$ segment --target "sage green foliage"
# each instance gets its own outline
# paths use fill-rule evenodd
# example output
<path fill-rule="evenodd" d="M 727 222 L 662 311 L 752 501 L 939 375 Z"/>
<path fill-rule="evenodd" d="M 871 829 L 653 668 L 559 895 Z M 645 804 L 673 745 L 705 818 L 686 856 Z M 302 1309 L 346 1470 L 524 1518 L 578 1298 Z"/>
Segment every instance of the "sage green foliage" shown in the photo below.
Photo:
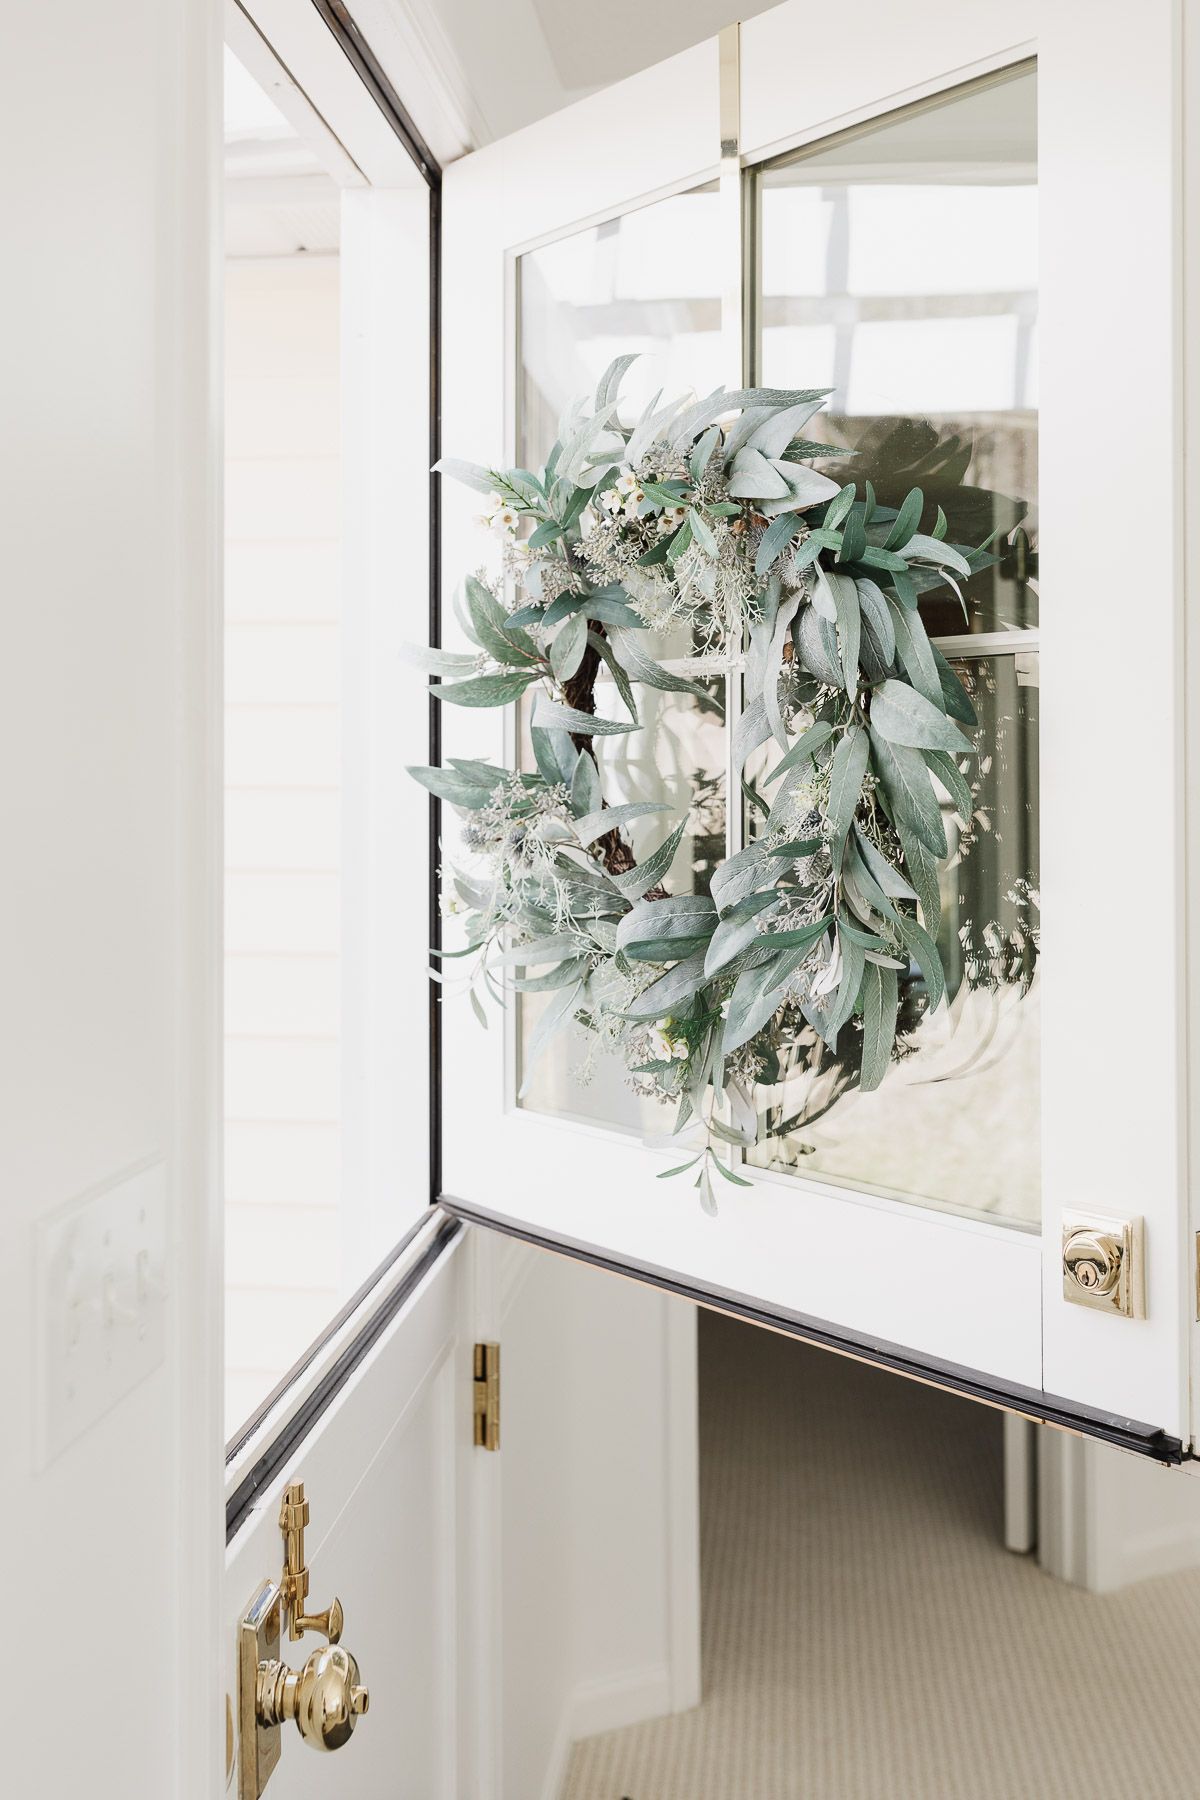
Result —
<path fill-rule="evenodd" d="M 899 976 L 916 963 L 930 1008 L 945 1000 L 945 979 L 936 948 L 938 860 L 947 854 L 941 795 L 968 817 L 972 797 L 957 760 L 971 752 L 972 705 L 951 669 L 929 642 L 917 605 L 922 593 L 957 582 L 994 559 L 943 539 L 944 517 L 922 532 L 927 507 L 915 488 L 897 510 L 877 505 L 870 485 L 838 484 L 807 463 L 832 452 L 802 435 L 825 396 L 819 391 L 743 390 L 665 406 L 626 426 L 619 421 L 618 390 L 629 356 L 608 369 L 591 403 L 572 409 L 542 470 L 497 470 L 447 462 L 440 467 L 516 510 L 536 561 L 530 599 L 510 614 L 480 581 L 467 580 L 462 626 L 488 662 L 441 658 L 432 692 L 453 705 L 503 706 L 535 687 L 531 728 L 536 774 L 458 760 L 412 773 L 467 818 L 467 840 L 493 854 L 491 880 L 454 879 L 479 980 L 492 992 L 557 990 L 526 1053 L 527 1069 L 555 1032 L 576 1018 L 625 1051 L 633 1072 L 678 1106 L 677 1128 L 696 1115 L 720 1142 L 749 1146 L 760 1129 L 752 1083 L 784 1033 L 810 1026 L 835 1053 L 841 1033 L 859 1033 L 860 1087 L 883 1082 L 894 1050 Z M 744 658 L 744 706 L 735 736 L 735 768 L 760 816 L 757 839 L 717 868 L 709 896 L 662 891 L 687 820 L 641 866 L 611 869 L 602 847 L 649 806 L 606 806 L 591 742 L 595 735 L 638 732 L 637 687 L 695 688 L 649 655 L 639 592 L 649 578 L 664 592 L 707 566 L 744 596 L 740 614 L 719 620 L 726 655 Z M 620 529 L 643 550 L 625 581 L 596 580 L 584 541 L 622 470 L 636 477 L 636 516 Z M 564 692 L 590 647 L 606 661 L 629 717 L 610 721 L 572 707 Z M 745 778 L 746 759 L 773 739 L 780 757 L 756 789 Z M 697 1183 L 706 1206 L 713 1199 L 706 1151 Z"/>

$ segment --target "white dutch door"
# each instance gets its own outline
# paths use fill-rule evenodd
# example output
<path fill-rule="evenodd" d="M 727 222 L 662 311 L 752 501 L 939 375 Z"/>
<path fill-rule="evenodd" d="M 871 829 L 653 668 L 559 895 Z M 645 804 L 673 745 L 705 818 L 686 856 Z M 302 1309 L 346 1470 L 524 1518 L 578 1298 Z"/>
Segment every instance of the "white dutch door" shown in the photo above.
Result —
<path fill-rule="evenodd" d="M 744 1185 L 713 1181 L 714 1199 L 666 1171 L 704 1150 L 694 1119 L 673 1139 L 675 1112 L 630 1065 L 620 1033 L 568 1022 L 543 1055 L 538 1020 L 562 1005 L 563 987 L 532 981 L 482 1028 L 446 961 L 444 1197 L 465 1215 L 628 1268 L 1055 1418 L 1072 1417 L 1170 1457 L 1188 1439 L 1182 1006 L 1181 693 L 1169 687 L 1139 722 L 1139 759 L 1103 720 L 1086 652 L 1119 643 L 1127 598 L 1104 549 L 1105 461 L 1123 371 L 1137 369 L 1139 437 L 1175 443 L 1178 150 L 1172 98 L 1178 22 L 1166 1 L 1146 9 L 1134 63 L 1121 56 L 1117 11 L 1082 60 L 1067 9 L 1035 3 L 936 9 L 918 31 L 880 0 L 855 17 L 855 55 L 790 3 L 471 156 L 448 170 L 445 194 L 445 451 L 489 468 L 541 469 L 566 408 L 592 391 L 613 357 L 637 352 L 619 391 L 626 426 L 660 390 L 828 389 L 807 458 L 891 518 L 918 488 L 924 534 L 993 552 L 963 585 L 923 583 L 918 619 L 972 719 L 972 755 L 951 756 L 936 787 L 946 845 L 920 914 L 933 929 L 945 994 L 912 944 L 895 974 L 898 1044 L 878 1085 L 864 1073 L 868 1027 L 851 1021 L 833 1049 L 798 1011 L 746 1071 L 753 1127 L 716 1137 L 720 1157 Z M 596 735 L 597 793 L 624 814 L 631 854 L 643 863 L 685 822 L 662 863 L 660 892 L 719 899 L 722 860 L 762 837 L 777 749 L 739 725 L 752 699 L 754 639 L 705 640 L 693 614 L 658 619 L 643 641 L 676 680 L 634 688 L 641 728 Z M 1113 847 L 1135 818 L 1166 905 L 1131 1043 L 1117 986 L 1130 964 L 1128 863 Z M 1165 483 L 1138 569 L 1139 628 L 1178 644 L 1181 519 L 1175 489 Z M 530 689 L 517 708 L 443 707 L 446 754 L 535 770 Z M 470 489 L 444 479 L 446 644 L 465 648 L 448 597 L 467 572 L 501 563 Z M 1139 217 L 1137 274 L 1112 258 L 1112 218 Z M 617 686 L 602 669 L 593 700 L 611 725 L 630 720 Z M 473 868 L 446 806 L 445 864 Z"/>

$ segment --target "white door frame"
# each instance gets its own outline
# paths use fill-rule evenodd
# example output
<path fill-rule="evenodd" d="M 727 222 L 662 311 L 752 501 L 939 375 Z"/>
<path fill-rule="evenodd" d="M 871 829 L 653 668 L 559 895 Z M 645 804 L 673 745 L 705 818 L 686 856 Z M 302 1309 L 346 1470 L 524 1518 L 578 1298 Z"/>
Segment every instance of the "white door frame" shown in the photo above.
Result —
<path fill-rule="evenodd" d="M 1101 645 L 1121 643 L 1121 600 L 1108 577 L 1110 549 L 1095 528 L 1095 466 L 1079 452 L 1111 430 L 1111 404 L 1088 378 L 1107 358 L 1138 371 L 1139 408 L 1178 470 L 1182 163 L 1178 72 L 1182 23 L 1174 0 L 1150 0 L 1131 56 L 1117 0 L 1105 0 L 1083 59 L 1071 10 L 1050 0 L 922 9 L 921 21 L 879 0 L 857 22 L 870 55 L 842 56 L 836 38 L 814 43 L 809 8 L 791 0 L 741 27 L 742 166 L 1037 54 L 1040 70 L 1043 293 L 1043 582 L 1053 601 L 1041 630 L 1043 711 L 1042 809 L 1045 910 L 1044 1233 L 1039 1237 L 903 1203 L 755 1173 L 755 1192 L 728 1199 L 716 1224 L 698 1215 L 690 1191 L 655 1182 L 659 1158 L 631 1139 L 517 1110 L 499 1031 L 485 1038 L 464 1008 L 445 1008 L 448 1091 L 470 1070 L 471 1130 L 446 1131 L 447 1199 L 470 1216 L 785 1317 L 801 1315 L 857 1354 L 877 1344 L 953 1383 L 965 1374 L 999 1399 L 1044 1417 L 1053 1414 L 1118 1435 L 1131 1420 L 1141 1447 L 1169 1455 L 1190 1438 L 1186 1352 L 1191 1307 L 1186 1238 L 1182 882 L 1182 511 L 1178 477 L 1165 485 L 1147 552 L 1143 630 L 1153 618 L 1173 674 L 1147 722 L 1136 772 L 1114 733 L 1089 730 L 1078 680 L 1078 611 L 1086 602 Z M 713 39 L 452 165 L 446 176 L 446 449 L 485 463 L 514 449 L 514 260 L 526 248 L 718 174 L 718 45 Z M 1110 1094 L 1114 1003 L 1096 975 L 1120 930 L 1116 895 L 1098 903 L 1086 846 L 1104 842 L 1103 820 L 1117 803 L 1154 841 L 1166 904 L 1159 979 L 1146 999 L 1145 1033 L 1166 1055 L 1122 1058 L 1120 1102 L 1104 1106 L 1104 1131 L 1093 1130 L 1097 1096 Z M 1112 1320 L 1062 1301 L 1059 1223 L 1062 1209 L 1083 1204 L 1146 1219 L 1148 1318 Z M 451 583 L 480 559 L 472 496 L 445 484 L 445 570 Z M 454 713 L 443 727 L 455 753 L 503 760 L 504 727 L 496 716 Z M 1138 252 L 1109 277 L 1112 218 L 1139 218 Z M 1148 760 L 1168 774 L 1150 793 L 1141 772 Z M 1088 761 L 1103 777 L 1087 789 Z"/>

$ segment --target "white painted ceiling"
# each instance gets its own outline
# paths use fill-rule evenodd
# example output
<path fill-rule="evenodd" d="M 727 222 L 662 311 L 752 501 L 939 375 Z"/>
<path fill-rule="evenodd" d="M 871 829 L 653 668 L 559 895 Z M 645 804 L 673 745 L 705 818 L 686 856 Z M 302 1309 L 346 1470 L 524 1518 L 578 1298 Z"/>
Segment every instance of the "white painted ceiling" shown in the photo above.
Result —
<path fill-rule="evenodd" d="M 775 0 L 587 0 L 349 0 L 352 15 L 414 119 L 443 161 L 498 138 L 711 36 L 733 21 L 765 12 Z"/>
<path fill-rule="evenodd" d="M 444 164 L 714 35 L 733 20 L 766 11 L 772 0 L 609 0 L 605 7 L 586 0 L 348 0 L 353 19 L 439 161 Z M 226 252 L 233 257 L 336 253 L 339 240 L 340 188 L 363 180 L 327 127 L 253 32 L 244 32 L 226 54 L 225 190 Z"/>

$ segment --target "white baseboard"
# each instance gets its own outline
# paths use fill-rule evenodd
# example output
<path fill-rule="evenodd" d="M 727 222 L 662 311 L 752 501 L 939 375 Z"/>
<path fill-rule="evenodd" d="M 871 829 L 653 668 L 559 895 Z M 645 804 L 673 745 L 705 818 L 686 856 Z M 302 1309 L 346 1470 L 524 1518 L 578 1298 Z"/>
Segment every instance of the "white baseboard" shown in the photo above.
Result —
<path fill-rule="evenodd" d="M 630 1671 L 611 1677 L 581 1683 L 566 1697 L 553 1741 L 539 1800 L 559 1800 L 567 1771 L 571 1749 L 580 1739 L 666 1715 L 673 1710 L 670 1670 L 661 1665 L 649 1669 Z"/>
<path fill-rule="evenodd" d="M 1200 1566 L 1200 1522 L 1176 1523 L 1160 1529 L 1130 1536 L 1110 1551 L 1103 1573 L 1103 1585 L 1098 1591 L 1111 1592 L 1138 1581 L 1186 1571 Z"/>
<path fill-rule="evenodd" d="M 1038 1439 L 1038 1562 L 1047 1573 L 1095 1593 L 1112 1593 L 1138 1581 L 1200 1567 L 1200 1484 L 1181 1469 L 1164 1469 L 1107 1445 L 1042 1429 Z"/>

